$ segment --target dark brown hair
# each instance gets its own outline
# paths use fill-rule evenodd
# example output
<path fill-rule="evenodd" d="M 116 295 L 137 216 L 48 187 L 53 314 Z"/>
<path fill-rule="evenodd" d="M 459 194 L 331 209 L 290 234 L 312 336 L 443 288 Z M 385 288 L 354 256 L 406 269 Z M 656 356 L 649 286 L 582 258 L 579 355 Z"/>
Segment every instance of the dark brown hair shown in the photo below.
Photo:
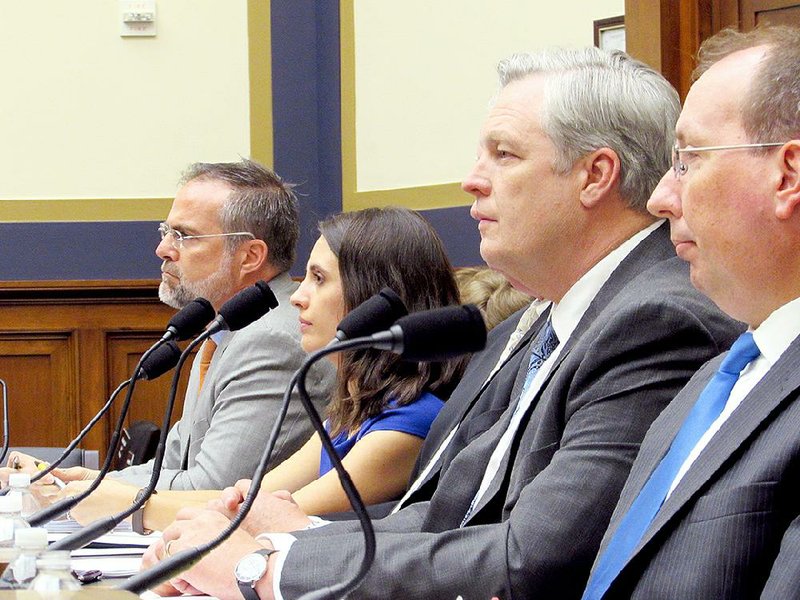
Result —
<path fill-rule="evenodd" d="M 351 310 L 388 285 L 401 297 L 409 313 L 456 304 L 459 297 L 452 270 L 441 241 L 431 225 L 417 213 L 406 209 L 390 207 L 381 209 L 375 208 L 338 214 L 320 223 L 319 230 L 338 260 L 346 312 Z M 380 413 L 391 400 L 403 406 L 416 400 L 423 391 L 429 390 L 444 399 L 448 396 L 463 371 L 466 359 L 434 363 L 403 362 L 398 355 L 390 352 L 368 349 L 343 353 L 337 379 L 337 388 L 327 410 L 332 434 L 355 430 L 367 419 Z"/>

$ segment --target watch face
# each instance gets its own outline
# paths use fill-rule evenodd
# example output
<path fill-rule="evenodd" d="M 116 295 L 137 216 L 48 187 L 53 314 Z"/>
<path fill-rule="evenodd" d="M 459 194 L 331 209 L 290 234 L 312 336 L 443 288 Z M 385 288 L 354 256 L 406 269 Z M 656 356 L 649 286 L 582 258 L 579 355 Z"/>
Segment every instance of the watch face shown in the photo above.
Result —
<path fill-rule="evenodd" d="M 239 561 L 235 569 L 235 575 L 238 581 L 243 582 L 252 582 L 257 581 L 265 574 L 267 567 L 267 559 L 262 555 L 257 553 L 253 553 L 245 556 Z"/>

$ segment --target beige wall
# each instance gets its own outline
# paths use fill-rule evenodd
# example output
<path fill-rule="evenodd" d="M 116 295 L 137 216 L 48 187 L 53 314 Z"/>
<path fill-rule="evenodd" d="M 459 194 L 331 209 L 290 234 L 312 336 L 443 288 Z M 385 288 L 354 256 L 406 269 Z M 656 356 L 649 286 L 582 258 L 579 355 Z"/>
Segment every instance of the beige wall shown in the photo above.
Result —
<path fill-rule="evenodd" d="M 158 0 L 157 38 L 120 38 L 119 11 L 117 0 L 3 0 L 0 18 L 0 70 L 3 80 L 0 102 L 0 199 L 115 198 L 171 197 L 174 193 L 177 175 L 191 161 L 233 160 L 250 154 L 247 0 Z"/>
<path fill-rule="evenodd" d="M 593 44 L 593 20 L 622 15 L 624 11 L 624 0 L 562 0 L 558 2 L 523 0 L 408 0 L 399 3 L 377 0 L 354 0 L 356 131 L 348 134 L 355 135 L 357 182 L 358 192 L 458 182 L 472 164 L 479 126 L 496 85 L 495 66 L 498 60 L 514 52 L 550 46 L 580 46 Z"/>

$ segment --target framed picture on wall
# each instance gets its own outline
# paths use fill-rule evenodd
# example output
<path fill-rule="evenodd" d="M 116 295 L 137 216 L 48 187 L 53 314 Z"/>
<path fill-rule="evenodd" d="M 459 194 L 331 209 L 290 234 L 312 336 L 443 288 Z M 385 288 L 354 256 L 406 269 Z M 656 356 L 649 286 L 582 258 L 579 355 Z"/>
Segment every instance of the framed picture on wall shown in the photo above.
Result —
<path fill-rule="evenodd" d="M 608 50 L 618 50 L 625 51 L 625 35 L 624 16 L 617 16 L 593 21 L 594 31 L 594 45 L 600 48 Z"/>

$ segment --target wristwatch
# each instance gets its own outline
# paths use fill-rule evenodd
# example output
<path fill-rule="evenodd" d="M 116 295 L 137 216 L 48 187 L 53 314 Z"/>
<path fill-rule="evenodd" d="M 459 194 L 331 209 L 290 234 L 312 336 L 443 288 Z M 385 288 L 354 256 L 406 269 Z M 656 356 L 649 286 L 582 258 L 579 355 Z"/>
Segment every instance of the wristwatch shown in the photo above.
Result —
<path fill-rule="evenodd" d="M 245 600 L 261 600 L 255 590 L 256 585 L 266 573 L 268 566 L 268 557 L 278 550 L 265 548 L 246 555 L 240 559 L 235 568 L 234 574 L 237 580 L 237 584 L 241 593 Z"/>
<path fill-rule="evenodd" d="M 153 530 L 145 529 L 144 524 L 144 509 L 146 505 L 146 501 L 144 505 L 143 505 L 132 514 L 132 531 L 141 535 L 149 535 Z M 139 502 L 144 495 L 149 491 L 145 488 L 141 488 L 137 493 L 134 500 L 134 503 Z M 152 494 L 156 494 L 157 490 L 152 490 Z"/>

